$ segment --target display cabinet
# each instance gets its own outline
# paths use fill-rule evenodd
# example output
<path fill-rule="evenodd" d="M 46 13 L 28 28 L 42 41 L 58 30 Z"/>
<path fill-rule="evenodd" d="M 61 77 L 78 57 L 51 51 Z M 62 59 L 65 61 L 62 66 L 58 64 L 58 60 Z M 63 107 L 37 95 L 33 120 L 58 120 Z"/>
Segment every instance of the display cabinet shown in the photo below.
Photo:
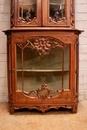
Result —
<path fill-rule="evenodd" d="M 9 106 L 10 113 L 14 113 L 15 109 L 27 108 L 31 110 L 32 109 L 37 109 L 44 112 L 52 108 L 58 109 L 60 107 L 68 108 L 72 110 L 73 113 L 77 112 L 78 100 L 78 93 L 79 61 L 79 35 L 82 31 L 75 29 L 74 24 L 74 1 L 72 0 L 16 0 L 11 0 L 11 29 L 4 31 L 7 36 L 7 44 L 8 78 L 8 84 Z"/>
<path fill-rule="evenodd" d="M 69 27 L 74 28 L 74 0 L 11 0 L 11 27 L 17 27 L 22 26 L 20 27 L 26 26 L 24 27 L 33 26 L 52 26 L 65 27 Z"/>

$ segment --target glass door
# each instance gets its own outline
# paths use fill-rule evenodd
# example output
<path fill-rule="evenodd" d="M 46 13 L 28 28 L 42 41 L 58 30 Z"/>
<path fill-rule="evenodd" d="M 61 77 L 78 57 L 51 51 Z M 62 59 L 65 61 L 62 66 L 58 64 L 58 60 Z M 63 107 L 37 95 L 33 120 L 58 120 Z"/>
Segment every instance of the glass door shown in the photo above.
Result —
<path fill-rule="evenodd" d="M 15 0 L 18 2 L 15 2 L 15 6 L 17 5 L 17 9 L 15 8 L 16 10 L 15 9 L 15 14 L 17 18 L 15 19 L 16 21 L 16 25 L 19 26 L 41 26 L 41 0 Z"/>
<path fill-rule="evenodd" d="M 49 17 L 50 23 L 52 21 L 58 23 L 56 22 L 61 22 L 65 20 L 66 22 L 66 4 L 65 0 L 49 0 Z"/>
<path fill-rule="evenodd" d="M 17 90 L 20 90 L 26 94 L 29 93 L 31 97 L 31 94 L 35 94 L 38 90 L 40 90 L 44 88 L 44 92 L 41 94 L 46 94 L 45 89 L 46 91 L 46 89 L 50 91 L 50 96 L 55 96 L 61 91 L 67 89 L 69 90 L 69 47 L 68 45 L 66 46 L 57 39 L 56 39 L 52 37 L 35 37 L 28 40 L 24 43 L 18 44 L 16 46 L 16 50 L 17 68 Z"/>
<path fill-rule="evenodd" d="M 71 17 L 71 11 L 72 7 L 71 0 L 66 1 L 68 0 L 44 0 L 42 6 L 43 4 L 43 25 L 46 26 L 53 26 L 64 27 L 68 27 L 73 26 L 71 24 L 71 20 L 69 19 L 73 19 Z"/>

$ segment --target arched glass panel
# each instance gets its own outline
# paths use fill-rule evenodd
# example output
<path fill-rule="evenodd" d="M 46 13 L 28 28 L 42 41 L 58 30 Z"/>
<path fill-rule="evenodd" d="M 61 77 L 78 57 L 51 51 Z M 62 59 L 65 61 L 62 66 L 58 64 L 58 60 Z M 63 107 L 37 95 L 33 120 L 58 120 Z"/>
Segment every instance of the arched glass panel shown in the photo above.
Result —
<path fill-rule="evenodd" d="M 48 0 L 50 1 L 49 4 L 49 15 L 50 19 L 54 21 L 55 22 L 60 22 L 66 19 L 66 5 L 65 0 Z"/>
<path fill-rule="evenodd" d="M 21 22 L 31 22 L 36 16 L 36 0 L 19 0 L 19 19 L 23 21 Z"/>

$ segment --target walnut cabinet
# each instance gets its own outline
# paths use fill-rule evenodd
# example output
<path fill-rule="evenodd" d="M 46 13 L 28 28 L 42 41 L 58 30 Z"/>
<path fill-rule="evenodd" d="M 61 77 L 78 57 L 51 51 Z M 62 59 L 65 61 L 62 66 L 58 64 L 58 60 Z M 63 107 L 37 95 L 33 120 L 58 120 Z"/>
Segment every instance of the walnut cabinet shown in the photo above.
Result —
<path fill-rule="evenodd" d="M 58 109 L 60 107 L 68 108 L 71 109 L 72 113 L 76 113 L 78 104 L 78 88 L 79 66 L 79 35 L 82 31 L 75 29 L 74 22 L 74 0 L 11 0 L 11 28 L 5 31 L 5 33 L 7 36 L 7 57 L 8 65 L 7 63 L 8 71 L 8 87 L 9 103 L 9 107 L 10 113 L 14 113 L 15 109 L 27 108 L 31 110 L 32 109 L 36 109 L 44 112 L 52 108 Z"/>

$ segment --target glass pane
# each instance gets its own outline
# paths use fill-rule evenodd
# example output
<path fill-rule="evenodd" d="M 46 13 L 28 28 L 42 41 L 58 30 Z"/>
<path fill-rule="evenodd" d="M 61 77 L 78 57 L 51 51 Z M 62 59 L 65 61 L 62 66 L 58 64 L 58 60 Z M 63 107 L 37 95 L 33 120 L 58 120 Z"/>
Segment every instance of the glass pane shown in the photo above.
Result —
<path fill-rule="evenodd" d="M 62 69 L 62 49 L 58 48 L 52 49 L 49 55 L 46 55 L 42 57 L 39 57 L 38 53 L 34 50 L 35 51 L 30 50 L 32 49 L 26 48 L 24 50 L 24 90 L 26 91 L 37 90 L 37 89 L 42 87 L 43 84 L 47 84 L 47 86 L 51 89 L 57 90 L 57 89 L 61 90 L 62 88 L 62 77 L 61 73 Z"/>
<path fill-rule="evenodd" d="M 32 20 L 32 18 L 33 20 L 35 16 L 36 18 L 36 0 L 19 0 L 19 16 L 20 20 L 22 20 L 26 22 L 31 22 Z"/>
<path fill-rule="evenodd" d="M 50 54 L 42 56 L 39 56 L 38 52 L 35 50 L 33 50 L 29 48 L 25 48 L 24 51 L 24 69 L 40 71 L 44 70 L 42 71 L 49 70 L 62 71 L 62 49 L 58 48 L 55 48 L 51 50 Z"/>
<path fill-rule="evenodd" d="M 65 0 L 48 0 L 50 1 L 49 4 L 49 15 L 50 19 L 56 22 L 62 21 L 66 19 L 65 12 L 66 14 L 65 10 L 66 12 L 65 7 Z"/>

